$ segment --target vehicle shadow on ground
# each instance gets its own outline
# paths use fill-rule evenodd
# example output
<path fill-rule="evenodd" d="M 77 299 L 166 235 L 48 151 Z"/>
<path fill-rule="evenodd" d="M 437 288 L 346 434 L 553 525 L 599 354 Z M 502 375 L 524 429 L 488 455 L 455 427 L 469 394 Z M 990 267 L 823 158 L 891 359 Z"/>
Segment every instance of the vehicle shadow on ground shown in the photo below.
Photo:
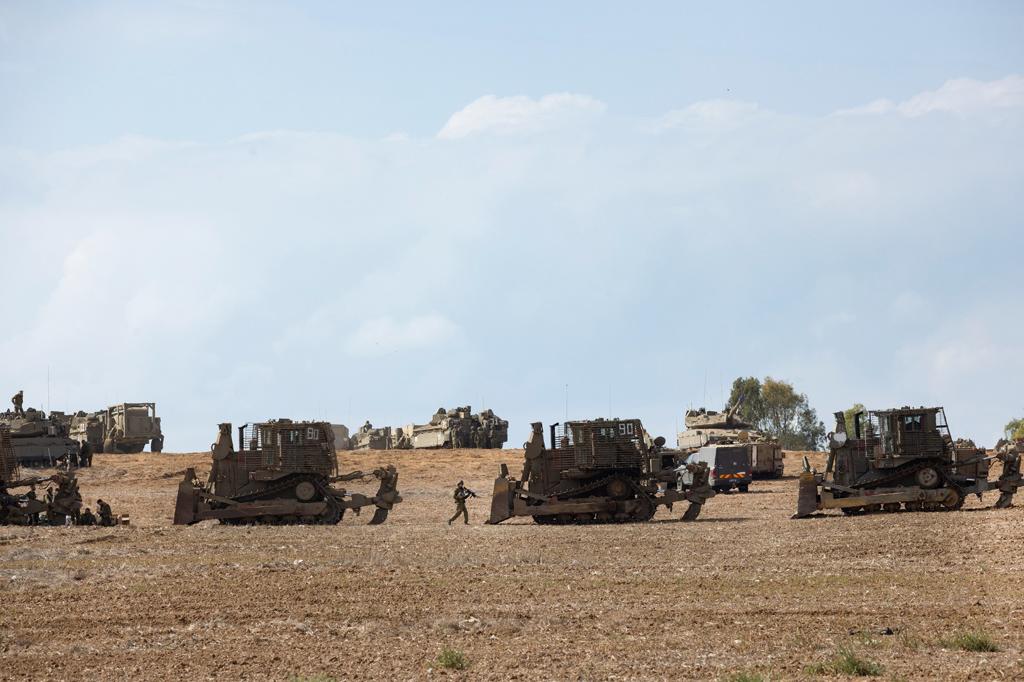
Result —
<path fill-rule="evenodd" d="M 733 522 L 741 522 L 752 521 L 755 519 L 748 517 L 724 517 L 704 518 L 698 517 L 698 519 L 691 521 L 686 521 L 681 518 L 665 519 L 661 519 L 649 521 L 650 524 L 675 524 L 679 523 L 686 524 L 691 524 Z"/>

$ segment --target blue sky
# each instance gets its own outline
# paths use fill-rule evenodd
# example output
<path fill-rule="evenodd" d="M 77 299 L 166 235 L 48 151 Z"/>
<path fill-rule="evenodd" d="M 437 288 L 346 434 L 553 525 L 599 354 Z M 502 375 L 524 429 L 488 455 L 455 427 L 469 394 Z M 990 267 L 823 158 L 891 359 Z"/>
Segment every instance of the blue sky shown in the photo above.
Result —
<path fill-rule="evenodd" d="M 0 8 L 0 238 L 9 323 L 0 336 L 4 383 L 37 406 L 45 401 L 47 369 L 53 408 L 92 409 L 120 400 L 156 400 L 165 418 L 168 450 L 206 448 L 219 421 L 288 416 L 399 424 L 424 419 L 440 405 L 485 403 L 512 421 L 512 443 L 524 439 L 529 421 L 561 419 L 567 383 L 570 416 L 635 415 L 669 439 L 686 406 L 717 402 L 735 375 L 781 376 L 806 393 L 823 418 L 849 405 L 945 404 L 954 432 L 991 445 L 1007 419 L 1024 414 L 1019 388 L 1024 369 L 1021 277 L 1024 95 L 1024 7 L 1016 3 L 707 3 L 480 5 L 185 3 L 9 3 Z"/>

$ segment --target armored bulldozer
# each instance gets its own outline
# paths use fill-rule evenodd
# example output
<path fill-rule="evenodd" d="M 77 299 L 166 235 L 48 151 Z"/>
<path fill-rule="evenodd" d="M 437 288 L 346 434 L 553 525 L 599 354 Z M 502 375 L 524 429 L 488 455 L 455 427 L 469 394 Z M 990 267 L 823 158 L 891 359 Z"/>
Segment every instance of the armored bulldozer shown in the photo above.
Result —
<path fill-rule="evenodd" d="M 338 524 L 348 508 L 358 512 L 362 507 L 376 506 L 371 524 L 383 523 L 394 505 L 402 501 L 397 489 L 398 474 L 393 466 L 384 467 L 367 474 L 359 471 L 339 476 L 333 429 L 329 423 L 279 419 L 261 423 L 247 424 L 238 428 L 239 448 L 234 448 L 231 423 L 220 424 L 217 440 L 212 446 L 212 466 L 207 483 L 200 483 L 194 469 L 188 469 L 179 485 L 174 516 L 174 524 L 192 524 L 213 518 L 225 524 Z M 379 479 L 379 488 L 373 497 L 358 493 L 351 493 L 333 484 L 371 478 Z"/>
<path fill-rule="evenodd" d="M 394 439 L 395 447 L 408 447 L 416 449 L 462 448 L 500 449 L 508 439 L 508 422 L 496 416 L 493 410 L 487 409 L 478 414 L 473 414 L 469 405 L 451 409 L 439 408 L 430 419 L 429 423 L 420 425 L 412 424 L 398 430 L 400 434 Z"/>
<path fill-rule="evenodd" d="M 495 481 L 489 525 L 517 516 L 530 516 L 538 524 L 603 523 L 649 521 L 661 504 L 671 509 L 674 502 L 689 502 L 683 517 L 687 521 L 696 519 L 704 503 L 715 494 L 708 482 L 708 470 L 705 465 L 685 462 L 685 453 L 664 449 L 664 438 L 651 439 L 638 419 L 599 419 L 588 421 L 575 421 L 550 425 L 550 448 L 545 445 L 542 422 L 534 423 L 525 448 L 525 459 L 521 479 L 511 478 L 504 463 Z"/>
<path fill-rule="evenodd" d="M 0 424 L 0 525 L 64 525 L 68 519 L 77 524 L 82 506 L 82 497 L 79 491 L 77 479 L 73 473 L 59 472 L 51 476 L 22 478 L 10 429 L 6 424 Z M 47 488 L 41 500 L 36 492 L 36 487 Z"/>
<path fill-rule="evenodd" d="M 70 437 L 79 442 L 87 442 L 95 453 L 111 453 L 134 454 L 143 452 L 147 444 L 153 453 L 162 452 L 164 440 L 161 428 L 161 419 L 155 415 L 155 403 L 121 403 L 93 413 L 78 412 L 71 421 Z"/>
<path fill-rule="evenodd" d="M 749 458 L 749 470 L 754 478 L 778 478 L 784 474 L 784 458 L 782 448 L 774 440 L 755 430 L 751 424 L 743 420 L 739 414 L 743 401 L 742 397 L 725 412 L 708 411 L 703 408 L 687 411 L 684 416 L 685 430 L 677 434 L 677 447 L 692 454 L 707 446 L 722 445 L 734 445 L 741 446 Z"/>
<path fill-rule="evenodd" d="M 70 438 L 64 420 L 59 412 L 53 420 L 43 411 L 28 407 L 21 416 L 10 410 L 0 415 L 0 423 L 9 429 L 11 441 L 18 460 L 22 465 L 37 466 L 53 466 L 63 459 L 77 458 L 80 450 L 78 442 Z"/>
<path fill-rule="evenodd" d="M 987 490 L 1000 489 L 1004 494 L 998 506 L 1007 506 L 1020 482 L 1019 467 L 1014 481 L 1004 466 L 1004 477 L 997 481 L 988 481 L 989 459 L 983 449 L 962 441 L 959 445 L 951 438 L 943 407 L 904 407 L 897 409 L 861 412 L 853 416 L 853 434 L 848 433 L 844 412 L 835 412 L 836 430 L 830 437 L 830 449 L 824 473 L 814 471 L 805 457 L 800 482 L 796 518 L 806 517 L 819 510 L 838 509 L 848 515 L 876 512 L 959 510 L 967 495 L 974 494 L 980 498 Z"/>

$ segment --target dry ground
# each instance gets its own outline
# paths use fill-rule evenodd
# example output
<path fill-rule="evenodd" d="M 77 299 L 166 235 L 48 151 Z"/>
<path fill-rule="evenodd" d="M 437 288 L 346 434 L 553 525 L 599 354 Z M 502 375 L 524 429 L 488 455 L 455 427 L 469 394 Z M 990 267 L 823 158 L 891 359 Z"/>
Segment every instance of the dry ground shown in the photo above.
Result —
<path fill-rule="evenodd" d="M 206 468 L 209 454 L 101 456 L 79 476 L 87 505 L 102 497 L 132 517 L 130 528 L 0 529 L 0 679 L 218 679 L 421 679 L 446 675 L 468 679 L 730 679 L 743 671 L 771 679 L 814 678 L 809 666 L 828 660 L 842 647 L 883 666 L 882 679 L 1024 679 L 1024 607 L 1019 576 L 1024 563 L 1024 509 L 988 510 L 972 498 L 965 511 L 788 520 L 795 504 L 796 479 L 756 483 L 749 494 L 721 495 L 710 501 L 698 523 L 684 524 L 664 509 L 650 524 L 576 527 L 536 526 L 524 521 L 485 527 L 490 487 L 500 460 L 518 470 L 522 451 L 343 453 L 345 467 L 366 469 L 390 460 L 399 467 L 403 502 L 384 526 L 366 527 L 367 518 L 347 517 L 338 527 L 174 527 L 170 524 L 178 474 L 188 465 Z M 451 486 L 461 477 L 481 495 L 470 503 L 473 525 L 448 527 Z M 997 653 L 957 651 L 942 640 L 958 632 L 984 632 L 1000 645 Z M 442 671 L 434 660 L 445 646 L 463 653 L 470 666 L 463 672 Z M 798 470 L 798 458 L 790 453 L 786 467 Z"/>

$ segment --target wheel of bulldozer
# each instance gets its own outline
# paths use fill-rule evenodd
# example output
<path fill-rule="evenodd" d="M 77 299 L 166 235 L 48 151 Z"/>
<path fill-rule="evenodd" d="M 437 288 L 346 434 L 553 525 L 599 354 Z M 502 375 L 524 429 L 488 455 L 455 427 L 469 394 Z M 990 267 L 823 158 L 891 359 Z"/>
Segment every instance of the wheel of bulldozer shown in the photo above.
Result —
<path fill-rule="evenodd" d="M 921 511 L 923 508 L 923 503 L 919 501 L 909 501 L 904 503 L 904 506 L 907 511 Z"/>
<path fill-rule="evenodd" d="M 938 487 L 942 483 L 942 478 L 938 471 L 933 467 L 926 467 L 915 473 L 915 479 L 919 486 L 926 489 L 933 489 Z"/>
<path fill-rule="evenodd" d="M 950 488 L 948 497 L 941 503 L 943 509 L 947 511 L 956 511 L 963 507 L 965 499 L 964 495 L 956 488 Z"/>
<path fill-rule="evenodd" d="M 613 499 L 622 499 L 628 497 L 632 489 L 626 480 L 620 478 L 616 478 L 607 483 L 606 490 L 608 496 Z"/>
<path fill-rule="evenodd" d="M 596 522 L 601 523 L 610 523 L 613 519 L 612 513 L 608 512 L 598 512 L 595 518 Z"/>
<path fill-rule="evenodd" d="M 640 503 L 633 515 L 633 520 L 642 522 L 647 521 L 653 518 L 656 512 L 656 507 L 650 500 L 645 497 L 642 497 L 638 500 Z"/>
<path fill-rule="evenodd" d="M 890 513 L 898 512 L 901 507 L 900 503 L 897 502 L 893 503 L 885 503 L 882 507 L 885 512 Z"/>
<path fill-rule="evenodd" d="M 533 519 L 536 524 L 541 525 L 551 525 L 555 523 L 553 516 L 547 515 L 533 515 Z"/>
<path fill-rule="evenodd" d="M 882 508 L 882 504 L 869 504 L 864 507 L 866 513 L 878 513 Z"/>
<path fill-rule="evenodd" d="M 842 507 L 841 509 L 842 513 L 848 516 L 854 516 L 862 514 L 865 511 L 863 506 L 857 506 L 855 507 Z"/>
<path fill-rule="evenodd" d="M 294 491 L 297 499 L 303 502 L 308 502 L 314 499 L 317 491 L 316 486 L 311 481 L 303 480 L 296 484 Z"/>

